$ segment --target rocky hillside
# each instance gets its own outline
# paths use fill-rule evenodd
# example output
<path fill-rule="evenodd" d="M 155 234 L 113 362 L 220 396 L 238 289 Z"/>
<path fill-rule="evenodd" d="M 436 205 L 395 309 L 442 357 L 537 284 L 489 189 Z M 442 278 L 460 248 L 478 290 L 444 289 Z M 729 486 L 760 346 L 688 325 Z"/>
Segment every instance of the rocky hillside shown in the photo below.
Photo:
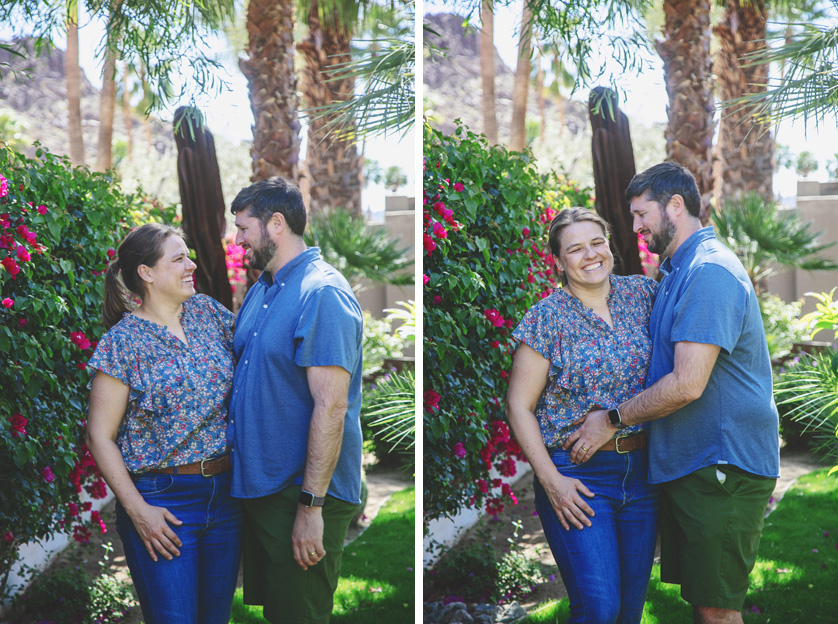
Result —
<path fill-rule="evenodd" d="M 450 134 L 455 127 L 454 120 L 459 118 L 473 131 L 482 132 L 481 94 L 482 86 L 480 74 L 479 33 L 476 27 L 463 28 L 464 17 L 451 14 L 432 14 L 425 16 L 425 25 L 436 33 L 425 32 L 425 39 L 436 49 L 429 53 L 426 49 L 423 67 L 425 102 L 425 112 L 435 126 Z M 496 52 L 496 75 L 495 86 L 497 101 L 497 116 L 501 143 L 508 140 L 512 108 L 512 96 L 514 80 L 514 68 L 507 67 Z M 563 103 L 565 107 L 564 127 L 574 136 L 589 131 L 586 107 L 578 102 L 572 101 Z M 540 124 L 540 116 L 535 89 L 531 88 L 528 99 L 528 118 Z M 553 119 L 558 125 L 559 113 L 557 101 L 547 97 L 545 104 L 545 116 L 549 125 Z M 496 29 L 504 26 L 496 24 Z"/>
<path fill-rule="evenodd" d="M 68 154 L 68 110 L 66 97 L 65 54 L 63 50 L 54 48 L 38 55 L 34 52 L 31 39 L 18 42 L 26 51 L 22 59 L 0 48 L 0 111 L 15 121 L 25 143 L 39 141 L 53 153 Z M 82 122 L 86 161 L 89 166 L 95 163 L 98 134 L 99 91 L 82 71 L 81 104 Z M 151 150 L 159 155 L 173 153 L 175 148 L 170 125 L 151 118 Z M 136 113 L 130 118 L 135 151 L 146 153 L 146 132 L 143 118 Z M 118 101 L 114 124 L 114 144 L 127 140 L 125 119 Z M 24 152 L 31 157 L 35 148 L 29 147 Z"/>

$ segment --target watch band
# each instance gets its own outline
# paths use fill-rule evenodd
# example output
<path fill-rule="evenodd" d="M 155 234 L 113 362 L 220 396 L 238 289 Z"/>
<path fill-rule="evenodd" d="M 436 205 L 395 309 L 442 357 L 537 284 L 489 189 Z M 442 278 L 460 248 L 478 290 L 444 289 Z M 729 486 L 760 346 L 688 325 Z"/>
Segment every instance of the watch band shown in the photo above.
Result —
<path fill-rule="evenodd" d="M 623 429 L 627 426 L 622 421 L 619 409 L 619 407 L 615 407 L 608 411 L 608 415 L 611 425 L 619 429 Z"/>
<path fill-rule="evenodd" d="M 302 490 L 300 494 L 298 503 L 307 507 L 320 507 L 324 506 L 325 502 L 325 497 L 318 497 L 308 491 Z"/>

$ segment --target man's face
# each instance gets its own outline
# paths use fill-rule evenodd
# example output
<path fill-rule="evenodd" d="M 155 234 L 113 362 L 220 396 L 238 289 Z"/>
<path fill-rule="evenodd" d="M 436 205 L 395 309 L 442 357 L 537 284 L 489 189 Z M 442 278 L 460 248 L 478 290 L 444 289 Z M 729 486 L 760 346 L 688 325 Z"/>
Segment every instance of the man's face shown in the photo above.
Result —
<path fill-rule="evenodd" d="M 257 218 L 250 216 L 249 210 L 245 209 L 236 213 L 235 224 L 237 231 L 235 243 L 244 248 L 249 267 L 258 270 L 265 270 L 273 258 L 277 249 L 277 245 L 270 237 L 264 224 Z"/>
<path fill-rule="evenodd" d="M 633 219 L 633 230 L 642 236 L 650 252 L 666 256 L 670 255 L 667 251 L 675 237 L 676 229 L 674 224 L 669 217 L 665 208 L 657 202 L 648 200 L 645 195 L 633 198 L 630 203 L 630 209 Z"/>

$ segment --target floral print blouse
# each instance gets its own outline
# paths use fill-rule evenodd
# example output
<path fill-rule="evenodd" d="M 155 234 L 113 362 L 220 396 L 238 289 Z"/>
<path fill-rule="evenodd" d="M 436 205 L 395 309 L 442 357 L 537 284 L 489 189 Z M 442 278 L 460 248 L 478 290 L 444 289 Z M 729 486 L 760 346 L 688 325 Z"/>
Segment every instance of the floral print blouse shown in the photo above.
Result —
<path fill-rule="evenodd" d="M 234 367 L 232 347 L 234 314 L 206 295 L 196 294 L 182 304 L 181 323 L 188 342 L 188 346 L 161 325 L 127 314 L 102 337 L 88 366 L 120 380 L 130 388 L 128 407 L 119 429 L 116 441 L 129 471 L 136 474 L 150 469 L 188 464 L 218 454 L 226 449 L 227 408 Z"/>
<path fill-rule="evenodd" d="M 614 327 L 610 327 L 603 319 L 565 290 L 559 288 L 529 309 L 512 335 L 550 361 L 547 383 L 534 411 L 547 449 L 557 449 L 579 425 L 574 423 L 591 410 L 599 408 L 609 409 L 643 391 L 649 365 L 652 345 L 649 333 L 649 320 L 658 283 L 643 276 L 611 276 L 611 287 L 607 300 Z M 626 428 L 621 434 L 642 430 L 642 424 Z"/>

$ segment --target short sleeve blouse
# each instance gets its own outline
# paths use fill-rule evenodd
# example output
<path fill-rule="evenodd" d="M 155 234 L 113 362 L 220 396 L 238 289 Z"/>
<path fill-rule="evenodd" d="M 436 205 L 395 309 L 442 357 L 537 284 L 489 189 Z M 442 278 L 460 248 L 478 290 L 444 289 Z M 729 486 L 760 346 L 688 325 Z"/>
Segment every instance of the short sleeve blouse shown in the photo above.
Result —
<path fill-rule="evenodd" d="M 652 346 L 649 331 L 649 319 L 658 284 L 652 279 L 642 276 L 612 276 L 611 287 L 607 300 L 614 327 L 610 327 L 603 319 L 565 290 L 558 288 L 528 311 L 513 333 L 513 337 L 528 345 L 550 362 L 547 383 L 535 409 L 546 448 L 558 448 L 578 426 L 576 422 L 592 409 L 601 408 L 609 409 L 644 390 Z M 641 430 L 642 424 L 623 430 L 628 433 Z"/>
<path fill-rule="evenodd" d="M 116 441 L 129 471 L 133 473 L 196 462 L 226 450 L 226 427 L 228 402 L 234 367 L 232 346 L 234 314 L 206 295 L 197 294 L 183 303 L 180 319 L 189 345 L 184 343 L 161 325 L 127 314 L 102 337 L 88 366 L 118 379 L 130 388 L 128 407 L 119 429 Z"/>

